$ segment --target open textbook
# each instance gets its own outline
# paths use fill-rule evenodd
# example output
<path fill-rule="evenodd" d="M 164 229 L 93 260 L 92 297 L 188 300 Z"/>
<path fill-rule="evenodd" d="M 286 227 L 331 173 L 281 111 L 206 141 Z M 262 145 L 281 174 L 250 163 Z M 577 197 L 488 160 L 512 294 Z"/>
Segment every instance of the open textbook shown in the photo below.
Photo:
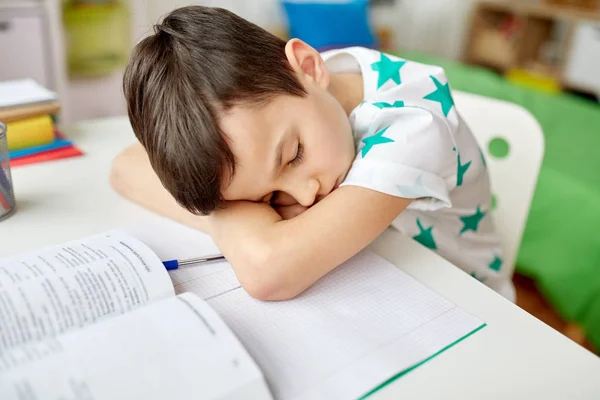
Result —
<path fill-rule="evenodd" d="M 368 250 L 340 266 L 295 299 L 282 302 L 264 302 L 253 299 L 241 287 L 229 263 L 221 262 L 188 267 L 167 273 L 160 259 L 215 253 L 214 245 L 204 234 L 173 225 L 169 229 L 141 230 L 133 235 L 117 231 L 0 260 L 0 399 L 176 399 L 191 398 L 214 399 L 346 399 L 362 397 L 484 326 L 482 322 L 429 289 Z"/>

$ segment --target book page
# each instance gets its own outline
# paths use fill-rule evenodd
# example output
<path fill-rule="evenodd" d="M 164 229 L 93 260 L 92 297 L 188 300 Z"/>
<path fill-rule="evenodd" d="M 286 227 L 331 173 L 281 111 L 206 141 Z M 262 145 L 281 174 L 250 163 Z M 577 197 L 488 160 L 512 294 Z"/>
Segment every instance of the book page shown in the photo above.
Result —
<path fill-rule="evenodd" d="M 19 79 L 21 80 L 16 80 L 0 82 L 0 108 L 17 106 L 37 103 L 57 100 L 57 94 L 40 85 L 34 79 Z"/>
<path fill-rule="evenodd" d="M 220 251 L 209 235 L 199 231 L 161 217 L 146 220 L 143 224 L 136 224 L 122 228 L 121 230 L 145 243 L 156 254 L 163 260 L 193 258 L 201 256 L 220 253 Z M 169 272 L 173 285 L 177 287 L 189 282 L 194 282 L 194 291 L 204 300 L 241 287 L 230 264 L 224 260 L 210 263 L 186 266 Z"/>
<path fill-rule="evenodd" d="M 174 295 L 172 284 L 162 263 L 152 251 L 141 242 L 124 234 L 113 233 L 97 236 L 6 258 L 0 260 L 0 352 L 20 344 L 45 338 L 95 322 L 99 319 L 124 313 L 147 302 Z"/>
<path fill-rule="evenodd" d="M 266 400 L 271 398 L 259 369 L 237 339 L 218 316 L 204 301 L 192 294 L 184 294 L 144 306 L 127 314 L 39 342 L 31 343 L 0 353 L 0 396 L 3 400 L 16 399 L 112 399 L 188 399 L 192 398 L 213 399 L 243 399 Z"/>
<path fill-rule="evenodd" d="M 222 262 L 186 267 L 171 273 L 177 292 L 194 292 L 208 301 L 240 339 L 264 373 L 275 399 L 311 399 L 359 398 L 389 379 L 419 364 L 484 326 L 483 322 L 423 285 L 382 258 L 369 251 L 363 251 L 333 271 L 295 299 L 281 302 L 264 302 L 253 299 L 241 288 L 229 264 Z M 178 252 L 199 256 L 214 252 L 210 240 L 206 235 L 164 220 L 161 229 L 147 230 L 145 241 L 154 250 L 171 258 Z M 156 232 L 168 232 L 168 236 Z"/>

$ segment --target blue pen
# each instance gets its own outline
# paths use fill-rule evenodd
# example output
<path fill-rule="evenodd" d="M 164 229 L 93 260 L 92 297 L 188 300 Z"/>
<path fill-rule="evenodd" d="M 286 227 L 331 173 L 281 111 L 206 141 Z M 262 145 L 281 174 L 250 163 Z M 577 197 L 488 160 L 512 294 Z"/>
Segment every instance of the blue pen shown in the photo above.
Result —
<path fill-rule="evenodd" d="M 173 260 L 163 261 L 164 265 L 167 270 L 173 270 L 177 269 L 182 266 L 197 264 L 206 263 L 214 261 L 225 260 L 225 257 L 221 254 L 216 254 L 212 255 L 209 255 L 201 257 L 187 259 L 181 260 Z"/>

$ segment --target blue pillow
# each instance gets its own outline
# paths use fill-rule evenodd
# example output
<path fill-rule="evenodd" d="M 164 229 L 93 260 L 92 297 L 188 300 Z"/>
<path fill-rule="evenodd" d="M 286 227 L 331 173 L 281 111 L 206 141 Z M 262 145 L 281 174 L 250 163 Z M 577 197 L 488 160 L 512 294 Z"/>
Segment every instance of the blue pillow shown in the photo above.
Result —
<path fill-rule="evenodd" d="M 304 1 L 283 0 L 282 3 L 288 19 L 290 37 L 299 38 L 318 50 L 322 51 L 327 49 L 353 46 L 376 47 L 376 40 L 369 22 L 369 0 L 354 0 L 331 2 L 313 0 L 312 2 Z"/>

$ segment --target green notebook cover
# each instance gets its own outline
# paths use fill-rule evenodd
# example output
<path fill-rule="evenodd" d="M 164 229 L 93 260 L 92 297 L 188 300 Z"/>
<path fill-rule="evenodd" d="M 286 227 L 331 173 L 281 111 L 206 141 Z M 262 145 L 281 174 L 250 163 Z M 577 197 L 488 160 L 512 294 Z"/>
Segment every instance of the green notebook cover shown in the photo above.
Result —
<path fill-rule="evenodd" d="M 365 399 L 377 392 L 391 383 L 412 371 L 426 363 L 437 356 L 441 354 L 450 348 L 484 328 L 487 324 L 485 323 L 455 341 L 432 355 L 424 360 L 410 367 L 399 372 L 370 391 L 364 395 L 359 398 L 361 400 Z"/>

